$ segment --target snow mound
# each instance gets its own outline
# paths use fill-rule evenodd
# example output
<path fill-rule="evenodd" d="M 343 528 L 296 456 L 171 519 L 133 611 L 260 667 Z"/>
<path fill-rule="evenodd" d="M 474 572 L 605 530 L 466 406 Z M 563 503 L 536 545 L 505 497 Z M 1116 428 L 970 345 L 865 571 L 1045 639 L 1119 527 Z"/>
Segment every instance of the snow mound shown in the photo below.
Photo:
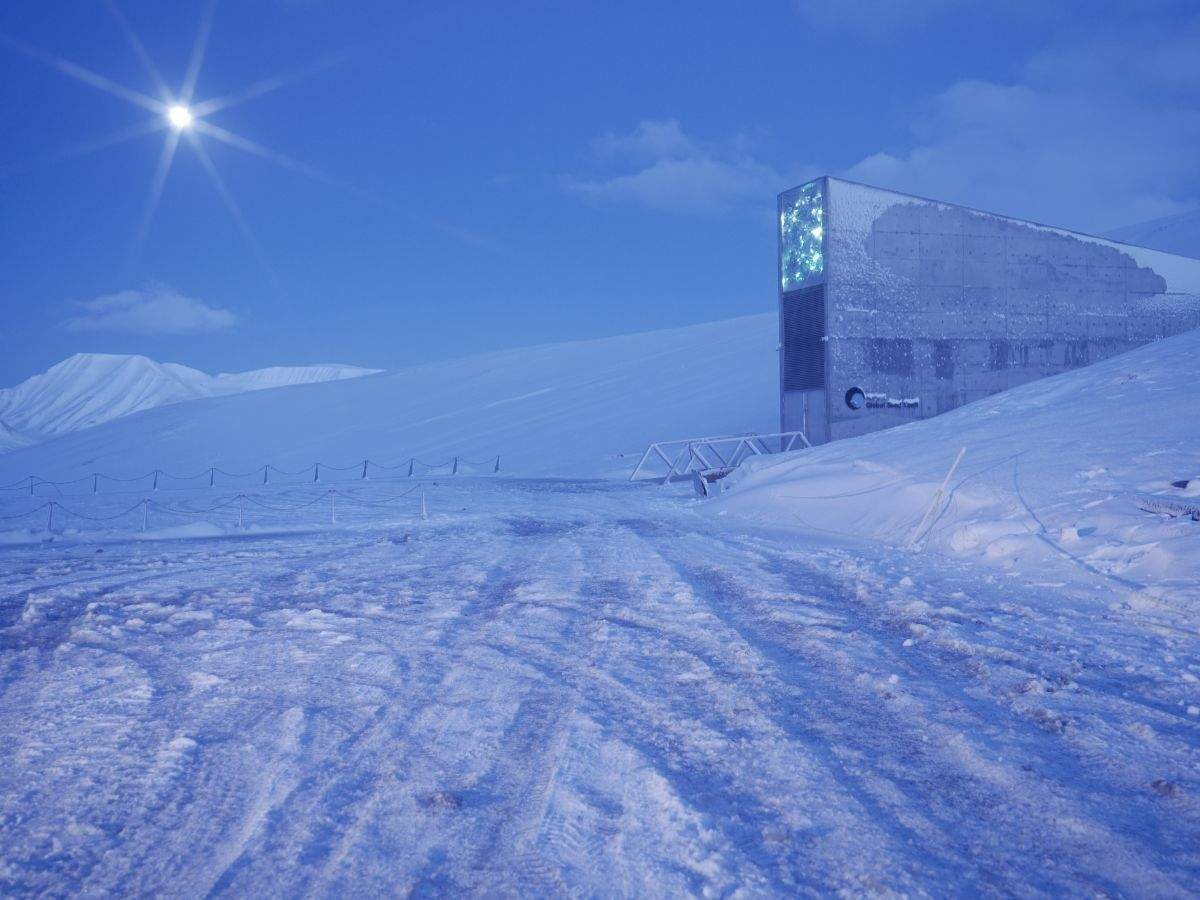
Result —
<path fill-rule="evenodd" d="M 357 377 L 378 371 L 347 366 L 278 367 L 244 373 L 213 376 L 187 366 L 160 363 L 140 355 L 77 354 L 13 388 L 0 390 L 0 451 L 92 427 L 111 420 L 156 407 L 202 398 L 291 385 Z"/>
<path fill-rule="evenodd" d="M 241 472 L 270 464 L 298 470 L 319 461 L 327 465 L 352 465 L 366 458 L 386 464 L 415 457 L 438 465 L 459 454 L 467 462 L 489 462 L 499 453 L 506 473 L 582 476 L 627 474 L 651 440 L 748 431 L 770 432 L 778 428 L 777 316 L 767 314 L 663 331 L 502 351 L 424 365 L 381 375 L 200 399 L 147 410 L 0 457 L 0 484 L 29 476 L 63 480 L 94 472 L 134 476 L 156 468 L 179 472 L 217 466 Z M 180 395 L 193 383 L 185 373 L 165 369 Z"/>
<path fill-rule="evenodd" d="M 1041 561 L 1062 571 L 1086 573 L 1126 587 L 1195 588 L 1200 584 L 1200 525 L 1188 516 L 1167 513 L 1187 507 L 1146 501 L 1190 496 L 1200 476 L 1195 427 L 1200 418 L 1200 331 L 1192 331 L 1085 368 L 1046 379 L 973 403 L 932 419 L 797 453 L 753 460 L 729 477 L 715 511 L 818 533 L 926 547 L 1027 572 Z M 947 496 L 921 528 L 938 489 L 963 446 L 964 461 L 949 482 Z"/>

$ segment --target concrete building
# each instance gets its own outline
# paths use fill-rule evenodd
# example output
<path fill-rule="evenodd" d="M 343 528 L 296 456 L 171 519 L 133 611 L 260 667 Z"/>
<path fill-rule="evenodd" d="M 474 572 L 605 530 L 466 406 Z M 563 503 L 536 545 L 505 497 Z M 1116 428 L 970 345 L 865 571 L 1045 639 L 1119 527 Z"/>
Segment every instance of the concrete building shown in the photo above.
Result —
<path fill-rule="evenodd" d="M 824 176 L 778 196 L 781 417 L 783 431 L 803 430 L 814 444 L 870 432 L 938 414 L 999 391 L 1109 357 L 1148 342 L 1200 326 L 1200 261 Z"/>

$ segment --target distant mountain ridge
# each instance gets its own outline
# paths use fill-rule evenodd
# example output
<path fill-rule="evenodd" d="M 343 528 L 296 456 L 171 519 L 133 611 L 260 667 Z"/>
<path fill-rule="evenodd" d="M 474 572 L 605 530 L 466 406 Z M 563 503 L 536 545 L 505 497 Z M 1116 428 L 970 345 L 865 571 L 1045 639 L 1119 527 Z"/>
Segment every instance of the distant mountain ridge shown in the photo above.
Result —
<path fill-rule="evenodd" d="M 156 407 L 198 399 L 274 388 L 359 377 L 381 371 L 337 364 L 269 368 L 241 373 L 212 375 L 175 363 L 161 363 L 139 355 L 77 354 L 12 388 L 0 389 L 0 452 L 36 443 Z"/>

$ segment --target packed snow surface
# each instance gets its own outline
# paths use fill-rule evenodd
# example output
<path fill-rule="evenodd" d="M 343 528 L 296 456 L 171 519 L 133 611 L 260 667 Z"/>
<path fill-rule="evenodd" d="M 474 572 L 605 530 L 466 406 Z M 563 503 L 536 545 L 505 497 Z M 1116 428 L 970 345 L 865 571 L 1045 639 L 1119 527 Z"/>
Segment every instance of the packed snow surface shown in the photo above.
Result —
<path fill-rule="evenodd" d="M 51 538 L 43 523 L 26 524 L 25 543 L 0 548 L 0 888 L 5 895 L 384 895 L 593 896 L 950 894 L 1187 896 L 1200 892 L 1200 658 L 1194 606 L 1144 602 L 1127 586 L 1080 590 L 861 542 L 836 546 L 710 514 L 688 489 L 607 481 L 395 479 L 342 484 L 335 511 L 325 485 L 265 485 L 232 506 L 219 489 L 160 492 L 143 535 L 140 514 L 119 515 L 142 495 L 63 495 L 77 515 L 118 516 L 120 528 L 64 515 Z M 430 518 L 417 517 L 423 489 Z"/>
<path fill-rule="evenodd" d="M 527 474 L 584 475 L 627 473 L 650 440 L 778 429 L 777 317 L 770 314 L 720 322 L 641 334 L 502 351 L 413 367 L 380 375 L 178 403 L 118 419 L 46 444 L 0 456 L 0 484 L 34 474 L 47 479 L 68 479 L 96 472 L 132 477 L 159 467 L 182 475 L 218 466 L 230 471 L 250 470 L 268 463 L 294 470 L 318 462 L 351 466 L 367 458 L 388 465 L 414 456 L 436 464 L 457 456 L 479 462 L 500 455 L 505 471 Z"/>
<path fill-rule="evenodd" d="M 1200 501 L 1195 425 L 1200 415 L 1200 332 L 1181 336 L 906 427 L 744 465 L 717 501 L 697 500 L 689 485 L 628 484 L 624 477 L 648 440 L 775 428 L 775 316 L 763 316 L 666 332 L 490 354 L 366 378 L 203 399 L 145 410 L 0 457 L 0 894 L 67 895 L 940 895 L 944 894 L 1193 896 L 1200 892 L 1200 525 L 1185 512 Z M 456 475 L 361 464 L 419 456 L 439 464 L 457 455 L 506 460 L 500 476 Z M 961 446 L 967 454 L 922 524 Z"/>
<path fill-rule="evenodd" d="M 159 363 L 140 355 L 77 354 L 13 388 L 0 389 L 0 451 L 80 430 L 137 412 L 184 401 L 277 387 L 360 377 L 378 371 L 350 366 L 328 365 L 270 368 L 243 373 L 212 376 L 184 365 Z"/>

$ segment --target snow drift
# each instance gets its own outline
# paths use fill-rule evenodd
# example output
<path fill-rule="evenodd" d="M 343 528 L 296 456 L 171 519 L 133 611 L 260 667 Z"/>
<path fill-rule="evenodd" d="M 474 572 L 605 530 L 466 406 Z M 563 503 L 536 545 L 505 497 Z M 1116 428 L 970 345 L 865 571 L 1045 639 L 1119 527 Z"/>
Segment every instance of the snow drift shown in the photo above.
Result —
<path fill-rule="evenodd" d="M 271 368 L 235 374 L 210 375 L 187 366 L 157 362 L 142 356 L 80 353 L 11 389 L 0 389 L 0 451 L 77 431 L 140 411 L 190 400 L 298 384 L 354 378 L 379 371 L 344 365 L 324 365 Z"/>
<path fill-rule="evenodd" d="M 731 476 L 715 510 L 813 532 L 924 546 L 1029 572 L 1033 563 L 1058 559 L 1071 569 L 1091 570 L 1126 586 L 1194 587 L 1200 583 L 1200 525 L 1185 516 L 1188 496 L 1200 500 L 1200 457 L 1196 441 L 1196 423 L 1200 418 L 1200 330 L 1145 346 L 1101 363 L 1001 393 L 932 419 L 798 453 L 752 460 Z M 914 535 L 961 446 L 967 453 L 931 523 Z M 1163 515 L 1147 512 L 1142 507 L 1164 509 Z"/>
<path fill-rule="evenodd" d="M 315 463 L 351 465 L 366 458 L 386 464 L 413 456 L 439 463 L 456 454 L 473 461 L 501 455 L 505 471 L 536 475 L 626 475 L 649 440 L 719 432 L 772 431 L 777 427 L 776 315 L 768 314 L 656 332 L 503 351 L 425 365 L 370 377 L 295 386 L 277 390 L 197 399 L 138 412 L 133 398 L 118 419 L 0 457 L 0 484 L 34 474 L 47 479 L 65 479 L 96 471 L 119 476 L 159 469 L 196 471 L 213 465 L 246 471 L 268 463 L 298 469 Z M 66 398 L 51 407 L 73 426 L 83 421 Z M 183 396 L 191 382 L 177 377 L 172 396 Z M 178 372 L 173 368 L 154 380 L 159 385 Z M 137 398 L 135 384 L 121 394 Z"/>

